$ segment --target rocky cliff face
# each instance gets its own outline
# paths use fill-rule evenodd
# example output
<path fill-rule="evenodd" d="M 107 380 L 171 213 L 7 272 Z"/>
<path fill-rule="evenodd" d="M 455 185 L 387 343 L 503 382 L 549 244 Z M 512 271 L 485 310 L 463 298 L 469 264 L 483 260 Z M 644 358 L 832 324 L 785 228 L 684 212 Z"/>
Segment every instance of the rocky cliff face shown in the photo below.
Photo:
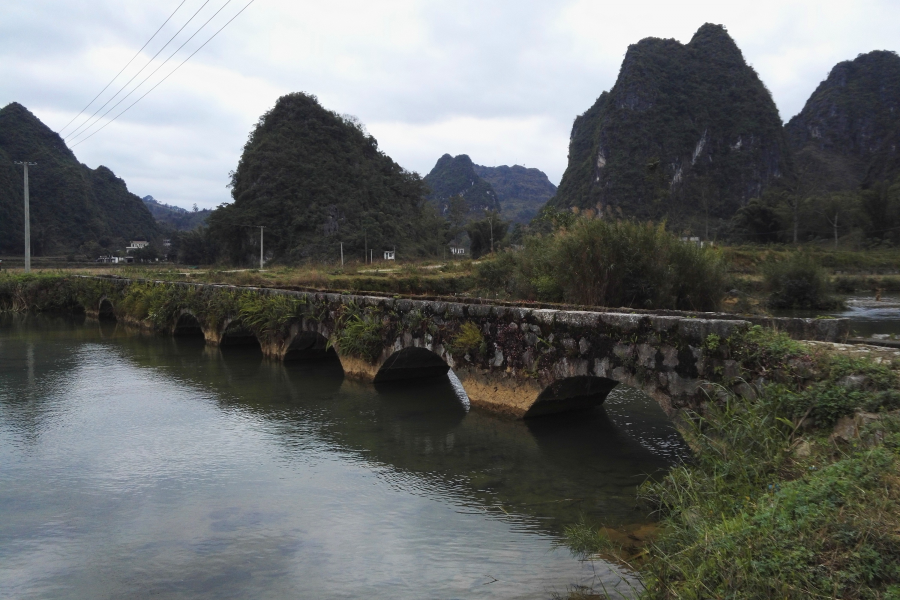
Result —
<path fill-rule="evenodd" d="M 446 214 L 449 209 L 449 199 L 455 196 L 462 196 L 466 201 L 470 215 L 481 215 L 485 211 L 500 211 L 501 207 L 497 193 L 491 185 L 476 173 L 475 166 L 468 155 L 463 154 L 455 157 L 445 154 L 437 162 L 435 166 L 424 180 L 431 190 L 428 199 L 436 204 L 441 214 Z"/>
<path fill-rule="evenodd" d="M 74 252 L 85 242 L 92 241 L 114 246 L 132 239 L 153 239 L 160 235 L 159 228 L 139 197 L 129 192 L 124 181 L 103 165 L 93 170 L 79 162 L 60 136 L 45 125 L 22 105 L 12 103 L 0 110 L 0 252 L 17 254 L 24 251 L 23 188 L 22 167 L 13 163 L 24 160 L 39 163 L 29 171 L 32 250 L 35 255 Z"/>
<path fill-rule="evenodd" d="M 900 139 L 900 56 L 890 51 L 874 51 L 836 65 L 811 96 L 800 113 L 791 119 L 785 128 L 790 143 L 797 155 L 798 173 L 809 180 L 808 186 L 829 189 L 854 189 L 861 184 L 893 179 L 899 172 L 898 156 Z"/>
<path fill-rule="evenodd" d="M 535 168 L 528 168 L 519 165 L 509 166 L 488 167 L 474 164 L 475 173 L 490 184 L 496 193 L 502 209 L 501 214 L 505 219 L 515 222 L 526 223 L 533 219 L 548 200 L 556 194 L 557 188 L 549 179 L 545 173 Z"/>
<path fill-rule="evenodd" d="M 629 47 L 614 88 L 602 94 L 591 108 L 576 119 L 572 129 L 568 165 L 553 204 L 560 208 L 576 207 L 618 211 L 642 219 L 668 218 L 671 223 L 692 223 L 698 219 L 725 218 L 793 170 L 782 123 L 772 97 L 723 26 L 705 24 L 685 46 L 675 40 L 647 38 Z"/>

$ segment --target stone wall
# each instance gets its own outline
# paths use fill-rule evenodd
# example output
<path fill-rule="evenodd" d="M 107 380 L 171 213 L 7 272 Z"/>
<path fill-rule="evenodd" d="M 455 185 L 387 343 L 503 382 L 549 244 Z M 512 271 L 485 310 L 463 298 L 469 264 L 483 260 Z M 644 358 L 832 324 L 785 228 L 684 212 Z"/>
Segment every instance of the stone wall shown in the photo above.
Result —
<path fill-rule="evenodd" d="M 733 318 L 703 318 L 685 313 L 609 312 L 567 310 L 360 295 L 197 284 L 156 282 L 148 285 L 168 286 L 187 298 L 160 330 L 173 334 L 199 329 L 211 345 L 258 341 L 264 354 L 277 360 L 309 360 L 335 352 L 347 376 L 374 382 L 441 375 L 452 368 L 463 384 L 473 406 L 515 417 L 528 417 L 580 408 L 601 402 L 612 388 L 621 383 L 646 391 L 670 416 L 681 408 L 695 407 L 705 399 L 704 380 L 738 386 L 739 365 L 728 355 L 727 345 L 712 347 L 710 340 L 724 340 L 751 326 L 751 321 Z M 222 306 L 215 297 L 222 294 L 297 307 L 274 327 L 263 328 L 238 307 L 212 318 L 203 307 Z M 840 337 L 847 328 L 846 320 L 770 319 L 769 323 L 819 340 Z M 103 299 L 116 305 L 116 296 L 126 297 L 131 280 L 111 280 Z M 86 309 L 99 312 L 99 302 Z"/>

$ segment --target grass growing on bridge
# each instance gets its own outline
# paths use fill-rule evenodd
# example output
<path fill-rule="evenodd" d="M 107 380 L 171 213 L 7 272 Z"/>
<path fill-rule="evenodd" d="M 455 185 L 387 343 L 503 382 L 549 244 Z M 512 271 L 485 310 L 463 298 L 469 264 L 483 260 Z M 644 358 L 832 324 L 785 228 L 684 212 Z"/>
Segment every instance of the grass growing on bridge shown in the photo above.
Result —
<path fill-rule="evenodd" d="M 897 366 L 823 353 L 812 353 L 784 336 L 763 330 L 753 330 L 728 344 L 744 343 L 742 357 L 749 376 L 765 372 L 782 382 L 763 387 L 753 401 L 722 393 L 702 414 L 691 414 L 680 427 L 695 453 L 694 462 L 677 467 L 660 480 L 647 482 L 640 490 L 641 497 L 656 508 L 661 519 L 661 533 L 637 554 L 612 542 L 608 536 L 581 523 L 567 529 L 568 543 L 575 554 L 610 553 L 641 573 L 644 585 L 642 599 L 761 598 L 900 598 L 900 422 Z M 863 409 L 878 411 L 878 417 L 848 442 L 830 436 L 835 419 Z M 811 369 L 817 370 L 822 382 L 806 386 Z"/>

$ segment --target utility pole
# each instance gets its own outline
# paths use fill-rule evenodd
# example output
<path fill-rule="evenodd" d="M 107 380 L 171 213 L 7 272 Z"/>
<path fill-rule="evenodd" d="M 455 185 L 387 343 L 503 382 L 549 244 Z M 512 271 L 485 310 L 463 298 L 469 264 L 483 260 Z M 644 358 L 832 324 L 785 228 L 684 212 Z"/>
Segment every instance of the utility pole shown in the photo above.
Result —
<path fill-rule="evenodd" d="M 488 212 L 487 219 L 489 221 L 490 229 L 490 234 L 491 254 L 495 253 L 494 252 L 494 248 L 493 227 L 493 214 Z"/>
<path fill-rule="evenodd" d="M 25 272 L 29 273 L 31 270 L 30 226 L 30 211 L 29 190 L 28 167 L 37 165 L 37 163 L 24 161 L 16 161 L 15 164 L 21 164 L 24 168 L 24 234 L 25 256 Z"/>
<path fill-rule="evenodd" d="M 264 266 L 263 239 L 263 234 L 265 227 L 263 226 L 259 226 L 260 232 L 260 263 L 259 270 L 262 271 Z"/>
<path fill-rule="evenodd" d="M 342 268 L 344 266 L 344 262 L 343 245 L 341 241 L 340 243 L 340 248 L 341 264 Z"/>

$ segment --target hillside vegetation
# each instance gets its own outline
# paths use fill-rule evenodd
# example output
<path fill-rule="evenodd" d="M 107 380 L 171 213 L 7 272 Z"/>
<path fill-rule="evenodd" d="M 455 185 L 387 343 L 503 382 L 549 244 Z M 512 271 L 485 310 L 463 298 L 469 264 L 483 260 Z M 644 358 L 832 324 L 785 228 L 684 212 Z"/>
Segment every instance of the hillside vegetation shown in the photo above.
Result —
<path fill-rule="evenodd" d="M 611 211 L 644 220 L 666 218 L 672 226 L 692 225 L 701 231 L 731 217 L 741 207 L 791 171 L 790 156 L 780 116 L 768 91 L 723 26 L 704 24 L 685 46 L 675 40 L 647 38 L 629 47 L 614 87 L 601 95 L 593 106 L 574 121 L 569 151 L 569 163 L 553 203 L 558 208 L 578 207 Z"/>
<path fill-rule="evenodd" d="M 491 184 L 477 174 L 475 166 L 468 155 L 463 154 L 455 157 L 445 154 L 440 158 L 424 180 L 429 189 L 428 199 L 435 204 L 442 215 L 447 215 L 451 210 L 451 199 L 458 197 L 464 199 L 466 211 L 470 214 L 480 215 L 487 211 L 500 212 L 501 207 L 498 195 Z"/>
<path fill-rule="evenodd" d="M 526 223 L 532 220 L 547 202 L 551 198 L 556 194 L 557 188 L 549 179 L 545 173 L 535 168 L 527 168 L 521 165 L 490 167 L 473 164 L 475 173 L 493 187 L 500 203 L 502 217 L 509 221 L 519 223 Z"/>
<path fill-rule="evenodd" d="M 396 249 L 400 256 L 409 257 L 426 253 L 436 255 L 441 252 L 444 240 L 439 219 L 425 202 L 426 186 L 417 174 L 406 171 L 380 150 L 377 142 L 355 118 L 339 115 L 322 107 L 314 95 L 294 93 L 279 98 L 274 108 L 263 115 L 250 135 L 231 181 L 233 204 L 219 206 L 208 218 L 210 242 L 218 248 L 218 258 L 237 264 L 251 263 L 259 257 L 259 226 L 264 226 L 266 256 L 281 261 L 298 261 L 314 258 L 340 261 L 340 243 L 346 257 L 361 259 L 367 249 L 374 249 L 377 256 L 383 250 Z"/>
<path fill-rule="evenodd" d="M 37 256 L 75 252 L 88 241 L 106 248 L 121 249 L 132 239 L 155 240 L 160 234 L 160 229 L 139 197 L 129 192 L 124 182 L 109 169 L 103 166 L 93 169 L 81 164 L 59 135 L 45 125 L 22 105 L 13 102 L 0 110 L 0 254 L 22 254 L 24 249 L 23 186 L 22 167 L 13 162 L 25 160 L 38 163 L 29 169 L 32 253 Z"/>
<path fill-rule="evenodd" d="M 159 202 L 152 196 L 145 196 L 142 200 L 158 224 L 165 228 L 171 229 L 177 231 L 190 231 L 204 225 L 209 215 L 212 211 L 208 209 L 197 209 L 196 205 L 193 210 L 188 210 L 181 207 L 171 205 Z"/>

